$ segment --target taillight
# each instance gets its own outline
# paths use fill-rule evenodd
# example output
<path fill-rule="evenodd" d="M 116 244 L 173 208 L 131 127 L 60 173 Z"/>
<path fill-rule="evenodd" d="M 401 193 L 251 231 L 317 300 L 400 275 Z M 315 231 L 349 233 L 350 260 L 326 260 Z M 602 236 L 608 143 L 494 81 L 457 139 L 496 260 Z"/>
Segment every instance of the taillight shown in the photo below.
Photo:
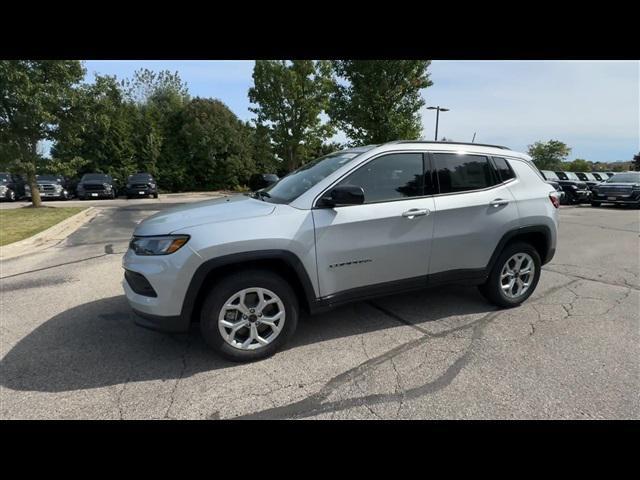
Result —
<path fill-rule="evenodd" d="M 550 200 L 555 208 L 559 208 L 560 204 L 560 203 L 559 199 L 555 193 L 550 193 L 549 196 Z"/>

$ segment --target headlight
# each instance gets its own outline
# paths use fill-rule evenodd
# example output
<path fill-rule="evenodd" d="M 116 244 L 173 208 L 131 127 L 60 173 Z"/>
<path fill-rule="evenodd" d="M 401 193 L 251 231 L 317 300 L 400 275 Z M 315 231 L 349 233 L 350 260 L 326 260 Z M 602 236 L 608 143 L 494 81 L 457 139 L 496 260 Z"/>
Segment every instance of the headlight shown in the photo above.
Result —
<path fill-rule="evenodd" d="M 62 191 L 63 187 L 59 184 L 54 186 L 55 191 L 58 192 Z"/>
<path fill-rule="evenodd" d="M 141 237 L 133 237 L 129 246 L 137 255 L 143 255 L 147 256 L 152 255 L 167 255 L 173 253 L 181 248 L 191 238 L 187 235 L 167 235 L 165 236 Z"/>
<path fill-rule="evenodd" d="M 149 187 L 153 189 L 154 188 L 156 187 L 155 183 L 151 183 L 150 182 Z"/>
<path fill-rule="evenodd" d="M 0 193 L 5 193 L 5 192 L 7 189 L 8 188 L 4 185 L 0 185 Z"/>

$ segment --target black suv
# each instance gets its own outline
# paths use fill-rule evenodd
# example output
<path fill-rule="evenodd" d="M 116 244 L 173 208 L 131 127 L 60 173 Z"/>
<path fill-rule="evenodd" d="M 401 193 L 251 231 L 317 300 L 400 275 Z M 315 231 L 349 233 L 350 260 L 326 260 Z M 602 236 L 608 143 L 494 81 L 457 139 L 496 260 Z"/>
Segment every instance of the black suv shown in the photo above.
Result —
<path fill-rule="evenodd" d="M 589 203 L 591 192 L 585 183 L 579 180 L 579 178 L 572 172 L 555 172 L 547 170 L 541 170 L 540 172 L 546 180 L 557 182 L 565 193 L 566 202 L 570 204 L 583 203 Z"/>
<path fill-rule="evenodd" d="M 576 176 L 582 181 L 586 183 L 589 189 L 592 190 L 593 187 L 601 183 L 602 181 L 594 176 L 593 174 L 586 172 L 575 172 Z"/>
<path fill-rule="evenodd" d="M 76 188 L 76 192 L 79 199 L 83 200 L 95 198 L 106 198 L 113 199 L 117 197 L 117 191 L 115 183 L 112 177 L 108 174 L 96 173 L 89 173 L 83 175 Z"/>
<path fill-rule="evenodd" d="M 0 199 L 3 200 L 14 201 L 23 198 L 25 195 L 25 183 L 21 176 L 4 172 L 0 172 Z"/>
<path fill-rule="evenodd" d="M 67 200 L 72 197 L 72 190 L 70 187 L 69 182 L 64 176 L 52 174 L 40 174 L 36 176 L 36 180 L 40 194 L 42 200 L 48 199 Z M 31 190 L 29 185 L 25 185 L 25 194 L 27 198 L 31 198 Z"/>
<path fill-rule="evenodd" d="M 597 207 L 604 203 L 623 204 L 635 206 L 640 206 L 640 172 L 635 172 L 632 171 L 615 174 L 606 181 L 593 188 L 593 193 L 591 205 Z"/>
<path fill-rule="evenodd" d="M 147 173 L 137 173 L 128 177 L 126 188 L 126 197 L 129 199 L 133 197 L 137 197 L 142 196 L 146 197 L 150 195 L 154 198 L 158 198 L 158 194 L 157 183 L 151 174 Z"/>

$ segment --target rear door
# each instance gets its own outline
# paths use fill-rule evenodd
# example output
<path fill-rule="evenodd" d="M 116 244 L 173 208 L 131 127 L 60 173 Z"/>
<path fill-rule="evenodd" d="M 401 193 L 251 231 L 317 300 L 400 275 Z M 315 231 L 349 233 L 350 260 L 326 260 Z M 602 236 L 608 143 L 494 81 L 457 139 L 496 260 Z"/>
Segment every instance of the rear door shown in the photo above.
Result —
<path fill-rule="evenodd" d="M 356 185 L 362 187 L 365 193 L 365 204 L 313 209 L 320 294 L 324 297 L 356 288 L 391 282 L 409 280 L 413 282 L 426 281 L 433 228 L 433 187 L 428 174 L 426 188 L 424 176 L 426 155 L 421 152 L 398 152 L 382 155 L 371 160 L 343 179 L 336 185 Z"/>
<path fill-rule="evenodd" d="M 503 235 L 509 230 L 519 226 L 519 214 L 515 199 L 509 189 L 509 182 L 517 181 L 516 176 L 505 161 L 507 171 L 502 180 L 493 162 L 488 156 L 475 154 L 441 153 L 432 153 L 432 157 L 440 194 L 435 196 L 434 232 L 431 259 L 429 271 L 430 275 L 446 272 L 454 277 L 459 276 L 463 278 L 481 274 Z"/>

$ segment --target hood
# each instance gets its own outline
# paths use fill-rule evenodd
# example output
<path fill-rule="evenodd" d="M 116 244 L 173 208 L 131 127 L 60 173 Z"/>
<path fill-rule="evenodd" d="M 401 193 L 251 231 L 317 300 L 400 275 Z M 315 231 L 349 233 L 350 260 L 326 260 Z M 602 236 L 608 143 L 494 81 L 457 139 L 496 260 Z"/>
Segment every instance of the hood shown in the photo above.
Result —
<path fill-rule="evenodd" d="M 235 196 L 219 198 L 193 203 L 172 208 L 153 215 L 142 221 L 134 231 L 134 235 L 159 235 L 168 234 L 184 228 L 205 224 L 229 221 L 268 215 L 275 210 L 275 205 L 243 195 L 235 195 Z"/>

